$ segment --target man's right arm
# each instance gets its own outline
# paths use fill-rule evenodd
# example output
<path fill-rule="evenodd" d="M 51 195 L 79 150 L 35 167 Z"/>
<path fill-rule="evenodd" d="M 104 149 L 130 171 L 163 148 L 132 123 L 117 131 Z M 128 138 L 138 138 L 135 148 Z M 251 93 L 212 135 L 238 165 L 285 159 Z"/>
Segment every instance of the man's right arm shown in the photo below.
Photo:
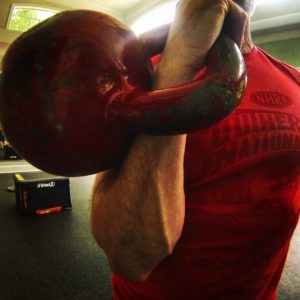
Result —
<path fill-rule="evenodd" d="M 141 282 L 147 278 L 154 267 L 162 260 L 171 253 L 181 234 L 184 220 L 185 208 L 185 199 L 183 185 L 183 165 L 186 135 L 168 136 L 154 136 L 138 135 L 135 139 L 127 156 L 119 168 L 98 174 L 95 181 L 92 203 L 92 212 L 91 217 L 93 234 L 97 242 L 107 255 L 112 271 L 128 279 Z M 193 73 L 177 76 L 164 76 L 156 81 L 155 89 L 183 83 L 193 78 Z M 172 66 L 165 62 L 157 69 L 166 70 Z"/>
<path fill-rule="evenodd" d="M 120 167 L 116 170 L 98 174 L 95 181 L 92 203 L 91 221 L 93 234 L 97 242 L 107 255 L 112 271 L 121 276 L 134 281 L 144 281 L 155 267 L 167 256 L 171 254 L 181 234 L 184 222 L 185 212 L 184 178 L 183 165 L 186 139 L 186 135 L 168 136 L 154 136 L 138 135 Z M 208 51 L 220 33 L 226 16 L 232 1 L 226 0 L 192 0 L 181 1 L 177 11 L 175 20 L 172 24 L 167 43 L 155 75 L 154 90 L 182 84 L 192 79 L 197 71 L 203 64 Z"/>

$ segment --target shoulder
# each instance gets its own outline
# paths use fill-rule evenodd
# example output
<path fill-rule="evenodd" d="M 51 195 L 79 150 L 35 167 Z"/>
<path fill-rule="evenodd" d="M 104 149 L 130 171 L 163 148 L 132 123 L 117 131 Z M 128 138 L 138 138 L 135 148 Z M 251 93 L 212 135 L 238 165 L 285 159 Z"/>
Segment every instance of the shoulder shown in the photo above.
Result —
<path fill-rule="evenodd" d="M 283 71 L 290 77 L 294 80 L 300 85 L 300 73 L 298 69 L 291 65 L 277 58 L 276 58 L 262 49 L 258 47 L 257 48 L 259 53 L 267 58 L 270 62 Z"/>

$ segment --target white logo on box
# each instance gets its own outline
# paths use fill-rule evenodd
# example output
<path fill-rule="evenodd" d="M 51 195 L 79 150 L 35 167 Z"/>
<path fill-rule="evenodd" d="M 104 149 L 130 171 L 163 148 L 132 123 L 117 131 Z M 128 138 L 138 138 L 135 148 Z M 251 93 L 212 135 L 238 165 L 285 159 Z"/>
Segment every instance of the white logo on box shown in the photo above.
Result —
<path fill-rule="evenodd" d="M 44 183 L 37 183 L 37 188 L 43 188 L 48 187 L 53 188 L 55 186 L 55 182 L 51 181 L 52 182 Z"/>

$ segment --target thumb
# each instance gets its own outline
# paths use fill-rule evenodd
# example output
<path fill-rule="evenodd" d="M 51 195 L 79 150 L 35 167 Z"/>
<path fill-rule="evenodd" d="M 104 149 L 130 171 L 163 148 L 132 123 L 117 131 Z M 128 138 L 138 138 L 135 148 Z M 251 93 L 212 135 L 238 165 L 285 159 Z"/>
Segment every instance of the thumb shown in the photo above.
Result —
<path fill-rule="evenodd" d="M 230 0 L 229 3 L 229 8 L 228 13 L 225 19 L 222 33 L 223 33 L 233 39 L 234 42 L 240 47 L 241 47 L 245 30 L 247 22 L 249 22 L 249 18 L 247 12 L 234 2 Z"/>

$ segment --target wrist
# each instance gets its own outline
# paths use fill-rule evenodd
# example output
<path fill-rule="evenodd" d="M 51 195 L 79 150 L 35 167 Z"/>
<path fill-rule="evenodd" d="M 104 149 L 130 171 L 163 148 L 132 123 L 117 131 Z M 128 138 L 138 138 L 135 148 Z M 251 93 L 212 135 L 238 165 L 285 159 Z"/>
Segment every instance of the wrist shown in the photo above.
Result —
<path fill-rule="evenodd" d="M 162 54 L 154 76 L 154 89 L 161 89 L 183 84 L 193 80 L 196 74 L 201 68 L 205 64 L 206 52 L 202 55 L 197 54 L 197 57 L 182 50 L 178 50 L 179 47 L 172 46 L 172 51 L 166 48 Z"/>

